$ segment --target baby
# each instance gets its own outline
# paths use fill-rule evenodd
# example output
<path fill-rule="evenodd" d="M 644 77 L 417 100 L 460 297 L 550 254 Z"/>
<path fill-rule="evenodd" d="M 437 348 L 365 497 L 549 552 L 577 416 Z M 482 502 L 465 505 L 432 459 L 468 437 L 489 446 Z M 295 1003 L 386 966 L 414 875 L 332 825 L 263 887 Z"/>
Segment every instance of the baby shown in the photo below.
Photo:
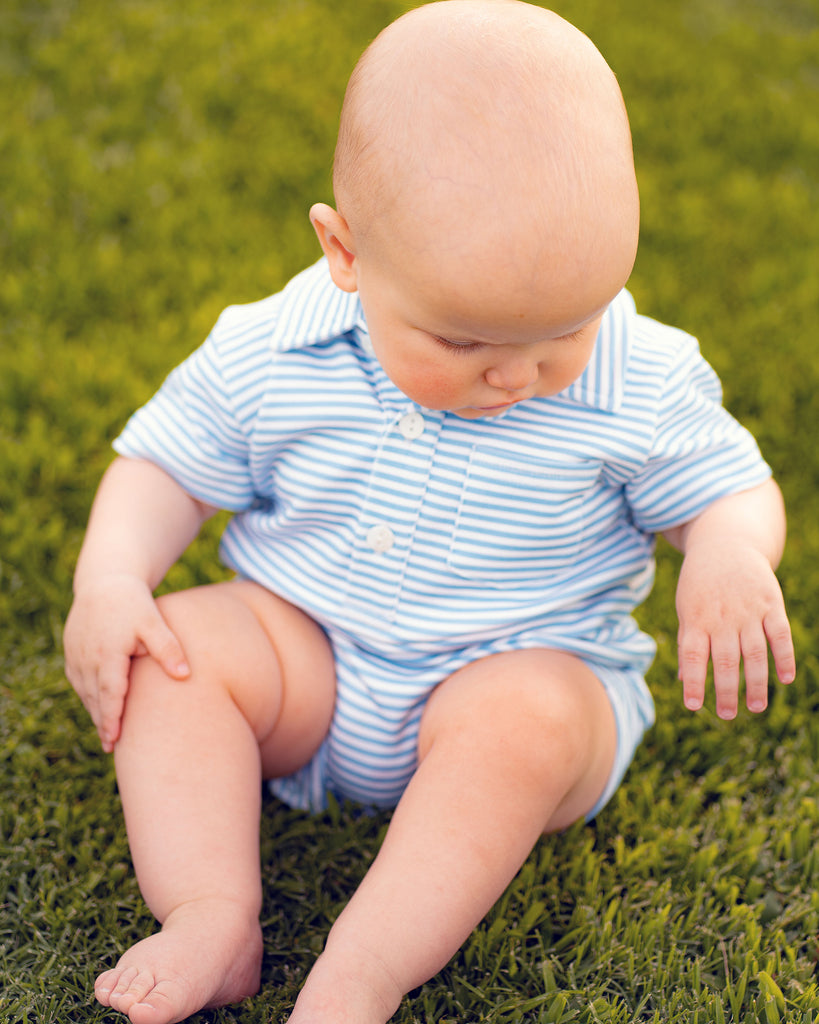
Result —
<path fill-rule="evenodd" d="M 766 707 L 769 646 L 782 683 L 794 679 L 794 653 L 775 570 L 785 541 L 782 499 L 752 438 L 721 406 L 719 383 L 690 336 L 638 315 L 626 291 L 638 238 L 638 201 L 628 121 L 615 77 L 588 38 L 551 12 L 514 0 L 448 0 L 416 8 L 383 31 L 358 63 L 345 96 L 334 170 L 335 208 L 320 202 L 309 213 L 325 257 L 276 296 L 224 312 L 212 334 L 125 428 L 94 504 L 65 633 L 67 672 L 115 762 L 136 875 L 161 931 L 139 942 L 96 981 L 96 997 L 140 1024 L 164 1024 L 256 992 L 261 965 L 259 827 L 262 779 L 293 806 L 320 810 L 328 793 L 394 811 L 382 849 L 335 925 L 296 1002 L 290 1022 L 386 1022 L 405 995 L 443 967 L 506 888 L 541 835 L 594 815 L 615 791 L 654 712 L 644 678 L 654 648 L 630 615 L 652 586 L 654 537 L 661 532 L 684 553 L 677 595 L 680 675 L 686 708 L 702 706 L 710 659 L 719 715 L 736 714 L 742 665 L 749 709 Z M 234 511 L 222 548 L 236 579 L 154 599 L 151 593 L 216 508 Z"/>

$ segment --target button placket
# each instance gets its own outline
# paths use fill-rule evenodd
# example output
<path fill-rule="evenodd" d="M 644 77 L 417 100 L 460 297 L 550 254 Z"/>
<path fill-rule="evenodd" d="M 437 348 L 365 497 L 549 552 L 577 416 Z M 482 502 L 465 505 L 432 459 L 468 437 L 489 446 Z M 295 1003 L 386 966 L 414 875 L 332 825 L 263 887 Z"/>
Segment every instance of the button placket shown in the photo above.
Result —
<path fill-rule="evenodd" d="M 433 419 L 429 420 L 405 401 L 403 408 L 396 410 L 390 422 L 384 425 L 384 433 L 373 459 L 370 479 L 365 500 L 361 508 L 358 540 L 351 555 L 346 607 L 348 615 L 364 623 L 374 617 L 382 623 L 392 621 L 395 615 L 411 549 L 419 510 L 423 502 L 440 424 Z"/>

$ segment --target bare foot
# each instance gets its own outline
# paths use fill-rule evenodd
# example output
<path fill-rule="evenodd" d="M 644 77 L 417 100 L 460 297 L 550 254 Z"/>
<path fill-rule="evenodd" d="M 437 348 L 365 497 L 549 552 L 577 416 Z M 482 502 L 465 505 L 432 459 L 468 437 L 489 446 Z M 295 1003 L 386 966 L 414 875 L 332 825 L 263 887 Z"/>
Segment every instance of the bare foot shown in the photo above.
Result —
<path fill-rule="evenodd" d="M 134 945 L 122 957 L 115 968 L 100 975 L 96 982 L 95 993 L 99 1002 L 127 1015 L 133 1024 L 174 1024 L 200 1010 L 238 1002 L 259 990 L 262 949 L 261 930 L 257 919 L 233 901 L 213 899 L 195 901 L 181 905 L 168 916 L 161 931 Z"/>

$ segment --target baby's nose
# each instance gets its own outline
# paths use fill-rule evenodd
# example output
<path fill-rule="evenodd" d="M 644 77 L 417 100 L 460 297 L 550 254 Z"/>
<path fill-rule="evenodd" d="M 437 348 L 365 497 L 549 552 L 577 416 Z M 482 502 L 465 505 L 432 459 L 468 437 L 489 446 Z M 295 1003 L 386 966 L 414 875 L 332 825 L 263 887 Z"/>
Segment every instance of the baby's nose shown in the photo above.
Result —
<path fill-rule="evenodd" d="M 485 377 L 488 384 L 495 388 L 512 392 L 522 391 L 530 387 L 537 382 L 539 375 L 539 367 L 536 360 L 521 354 L 511 354 L 505 358 L 499 360 L 486 372 Z"/>

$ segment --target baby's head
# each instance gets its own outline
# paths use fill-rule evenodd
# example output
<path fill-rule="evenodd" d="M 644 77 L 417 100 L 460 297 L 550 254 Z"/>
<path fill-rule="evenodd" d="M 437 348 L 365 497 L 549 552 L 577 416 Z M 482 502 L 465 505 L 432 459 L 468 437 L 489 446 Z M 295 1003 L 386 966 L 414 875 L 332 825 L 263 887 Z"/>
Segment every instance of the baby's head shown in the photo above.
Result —
<path fill-rule="evenodd" d="M 639 212 L 628 121 L 616 78 L 589 39 L 554 13 L 516 0 L 445 0 L 412 10 L 382 32 L 363 55 L 349 82 L 342 115 L 333 173 L 337 210 L 320 203 L 310 213 L 338 286 L 359 292 L 376 354 L 395 384 L 420 404 L 469 416 L 492 415 L 512 402 L 561 390 L 581 373 L 591 353 L 602 313 L 629 277 L 636 252 Z"/>

